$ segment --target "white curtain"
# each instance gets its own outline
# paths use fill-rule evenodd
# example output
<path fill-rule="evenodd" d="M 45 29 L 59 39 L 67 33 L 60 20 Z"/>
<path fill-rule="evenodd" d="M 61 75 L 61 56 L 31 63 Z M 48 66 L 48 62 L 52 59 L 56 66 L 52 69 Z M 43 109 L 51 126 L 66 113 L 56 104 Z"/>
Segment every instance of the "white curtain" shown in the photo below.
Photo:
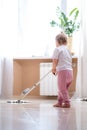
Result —
<path fill-rule="evenodd" d="M 55 46 L 54 41 L 55 41 L 54 38 L 58 30 L 54 28 L 51 28 L 49 23 L 56 15 L 56 7 L 57 5 L 60 6 L 60 0 L 51 0 L 53 1 L 47 0 L 36 0 L 38 1 L 32 0 L 0 0 L 0 97 L 8 98 L 12 97 L 13 93 L 13 57 L 21 57 L 40 56 L 47 56 L 49 55 L 49 51 L 47 50 L 50 50 L 50 53 L 54 50 L 50 48 L 52 48 Z"/>
<path fill-rule="evenodd" d="M 13 60 L 12 59 L 3 57 L 4 58 L 0 58 L 0 72 L 1 70 L 0 75 L 1 79 L 0 88 L 0 94 L 1 98 L 8 98 L 12 97 L 13 91 Z"/>
<path fill-rule="evenodd" d="M 81 0 L 81 29 L 80 36 L 81 34 L 80 41 L 78 48 L 79 46 L 79 54 L 78 65 L 78 69 L 77 84 L 77 93 L 79 97 L 86 97 L 87 99 L 87 0 L 83 0 L 82 2 Z"/>
<path fill-rule="evenodd" d="M 2 84 L 3 78 L 3 66 L 4 60 L 1 56 L 0 58 L 0 97 L 1 95 Z"/>
<path fill-rule="evenodd" d="M 15 0 L 0 0 L 0 97 L 4 98 L 8 98 L 12 97 L 13 91 L 13 57 L 16 52 L 15 46 L 16 48 L 15 43 L 17 46 L 17 38 L 18 30 L 17 32 L 18 24 L 18 2 Z"/>

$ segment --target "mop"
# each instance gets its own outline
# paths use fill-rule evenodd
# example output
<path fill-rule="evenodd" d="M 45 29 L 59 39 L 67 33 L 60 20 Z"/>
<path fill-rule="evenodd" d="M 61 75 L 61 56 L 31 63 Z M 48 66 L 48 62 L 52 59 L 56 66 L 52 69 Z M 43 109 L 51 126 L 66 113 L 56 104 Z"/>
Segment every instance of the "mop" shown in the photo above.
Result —
<path fill-rule="evenodd" d="M 43 76 L 40 80 L 31 87 L 24 89 L 19 97 L 19 100 L 15 101 L 7 101 L 7 103 L 28 103 L 26 101 L 24 102 L 22 101 L 32 90 L 36 88 L 45 77 L 48 76 L 49 73 L 51 73 L 51 70 Z M 55 74 L 54 73 L 54 75 L 55 75 Z"/>

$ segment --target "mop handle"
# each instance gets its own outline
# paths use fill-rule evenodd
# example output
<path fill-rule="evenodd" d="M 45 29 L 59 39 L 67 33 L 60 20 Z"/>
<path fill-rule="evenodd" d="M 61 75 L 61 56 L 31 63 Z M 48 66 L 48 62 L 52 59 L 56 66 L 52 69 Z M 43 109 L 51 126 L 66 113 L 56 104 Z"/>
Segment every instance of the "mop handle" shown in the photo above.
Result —
<path fill-rule="evenodd" d="M 44 78 L 50 73 L 51 73 L 52 70 L 51 70 L 43 76 L 38 82 L 33 85 L 33 87 L 31 87 L 29 91 L 25 94 L 22 93 L 20 96 L 20 100 L 24 99 L 24 97 L 28 95 L 33 89 L 37 87 Z"/>
<path fill-rule="evenodd" d="M 38 82 L 33 85 L 38 86 L 43 79 L 50 73 L 53 71 L 51 70 L 43 76 Z"/>

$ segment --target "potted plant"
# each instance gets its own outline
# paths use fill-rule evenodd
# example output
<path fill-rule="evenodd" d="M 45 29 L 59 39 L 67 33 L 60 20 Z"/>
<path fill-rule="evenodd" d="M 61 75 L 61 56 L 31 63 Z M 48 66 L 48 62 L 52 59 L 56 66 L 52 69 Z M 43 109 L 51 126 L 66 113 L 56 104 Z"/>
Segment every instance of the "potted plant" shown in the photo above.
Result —
<path fill-rule="evenodd" d="M 57 26 L 58 26 L 62 29 L 60 30 L 65 33 L 66 35 L 67 33 L 68 39 L 68 47 L 71 52 L 72 48 L 72 37 L 74 32 L 79 30 L 80 24 L 80 22 L 79 24 L 77 17 L 78 19 L 79 12 L 78 8 L 73 8 L 75 9 L 71 10 L 68 16 L 58 7 L 57 6 L 56 12 L 57 18 L 58 16 L 58 21 L 57 22 L 53 20 L 50 22 L 50 23 L 52 27 Z"/>

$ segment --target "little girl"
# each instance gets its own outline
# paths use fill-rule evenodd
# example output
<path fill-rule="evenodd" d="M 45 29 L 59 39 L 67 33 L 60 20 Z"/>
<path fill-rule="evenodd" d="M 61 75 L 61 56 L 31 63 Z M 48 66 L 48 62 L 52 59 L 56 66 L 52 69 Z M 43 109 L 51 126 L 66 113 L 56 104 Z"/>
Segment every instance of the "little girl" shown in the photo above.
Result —
<path fill-rule="evenodd" d="M 61 33 L 62 34 L 57 35 L 55 39 L 56 41 L 56 47 L 53 54 L 53 60 L 52 73 L 54 74 L 58 74 L 58 100 L 57 104 L 54 105 L 54 107 L 59 107 L 68 108 L 70 107 L 70 103 L 69 98 L 68 89 L 73 79 L 72 61 L 72 57 L 66 45 L 67 45 L 67 38 L 65 34 Z"/>

